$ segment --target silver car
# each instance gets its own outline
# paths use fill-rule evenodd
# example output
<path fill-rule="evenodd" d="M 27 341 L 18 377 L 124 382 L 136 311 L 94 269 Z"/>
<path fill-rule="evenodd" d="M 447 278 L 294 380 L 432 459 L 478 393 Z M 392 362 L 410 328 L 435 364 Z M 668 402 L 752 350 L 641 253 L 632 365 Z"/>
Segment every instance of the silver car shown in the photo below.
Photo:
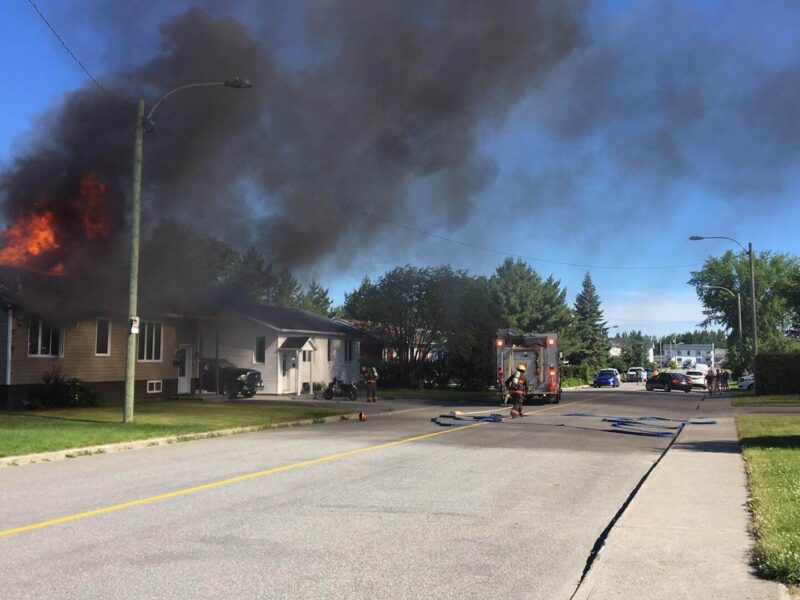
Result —
<path fill-rule="evenodd" d="M 738 388 L 749 391 L 753 389 L 754 385 L 754 374 L 747 374 L 741 376 L 738 380 Z"/>

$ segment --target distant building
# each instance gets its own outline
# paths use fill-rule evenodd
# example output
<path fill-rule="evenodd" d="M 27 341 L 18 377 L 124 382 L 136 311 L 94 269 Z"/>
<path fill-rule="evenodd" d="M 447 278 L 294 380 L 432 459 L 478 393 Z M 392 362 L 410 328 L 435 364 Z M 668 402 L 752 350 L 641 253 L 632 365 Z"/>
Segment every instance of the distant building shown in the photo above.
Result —
<path fill-rule="evenodd" d="M 663 343 L 661 354 L 656 357 L 656 363 L 666 367 L 674 360 L 679 367 L 686 363 L 691 365 L 699 363 L 713 368 L 723 361 L 728 350 L 720 348 L 715 348 L 714 343 L 706 344 L 690 344 L 680 342 L 676 343 Z"/>

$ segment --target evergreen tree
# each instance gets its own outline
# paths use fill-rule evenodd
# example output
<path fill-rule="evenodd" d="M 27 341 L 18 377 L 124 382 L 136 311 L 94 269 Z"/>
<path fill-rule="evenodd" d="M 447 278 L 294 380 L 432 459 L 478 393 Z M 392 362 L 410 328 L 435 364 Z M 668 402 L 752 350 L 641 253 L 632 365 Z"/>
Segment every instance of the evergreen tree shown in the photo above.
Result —
<path fill-rule="evenodd" d="M 549 332 L 565 335 L 572 321 L 572 313 L 566 301 L 566 289 L 561 287 L 560 281 L 550 277 L 543 281 L 540 275 L 525 262 L 508 258 L 499 266 L 489 281 L 503 325 L 521 333 L 534 332 L 542 333 Z"/>
<path fill-rule="evenodd" d="M 306 291 L 302 296 L 300 303 L 300 307 L 304 309 L 321 315 L 327 317 L 333 316 L 332 306 L 332 302 L 329 296 L 329 290 L 323 287 L 313 278 Z"/>
<path fill-rule="evenodd" d="M 608 362 L 609 356 L 608 328 L 600 308 L 600 299 L 588 271 L 582 283 L 582 289 L 576 298 L 574 311 L 575 315 L 575 321 L 573 326 L 575 349 L 569 354 L 570 362 L 577 364 L 587 364 L 593 368 L 599 368 Z"/>
<path fill-rule="evenodd" d="M 277 306 L 291 308 L 295 308 L 301 306 L 302 302 L 302 286 L 287 268 L 283 268 L 278 275 L 275 284 L 269 291 L 267 298 L 268 303 Z"/>

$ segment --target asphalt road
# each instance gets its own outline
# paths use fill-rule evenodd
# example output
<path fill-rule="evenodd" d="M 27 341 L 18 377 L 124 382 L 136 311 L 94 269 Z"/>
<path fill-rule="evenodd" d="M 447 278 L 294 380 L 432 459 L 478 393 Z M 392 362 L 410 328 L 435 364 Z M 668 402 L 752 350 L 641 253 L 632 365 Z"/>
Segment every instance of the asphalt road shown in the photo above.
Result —
<path fill-rule="evenodd" d="M 620 389 L 565 391 L 561 406 L 530 406 L 526 418 L 459 428 L 443 428 L 429 421 L 444 409 L 425 403 L 397 403 L 399 410 L 369 419 L 228 437 L 0 470 L 0 533 L 40 523 L 44 525 L 0 536 L 0 594 L 4 599 L 25 598 L 526 598 L 567 599 L 574 592 L 594 542 L 670 439 L 624 434 L 601 420 L 599 415 L 688 417 L 730 413 L 725 401 L 702 401 L 703 393 L 646 393 L 631 383 Z M 461 412 L 486 411 L 493 407 L 463 404 Z M 567 416 L 579 412 L 598 416 Z"/>

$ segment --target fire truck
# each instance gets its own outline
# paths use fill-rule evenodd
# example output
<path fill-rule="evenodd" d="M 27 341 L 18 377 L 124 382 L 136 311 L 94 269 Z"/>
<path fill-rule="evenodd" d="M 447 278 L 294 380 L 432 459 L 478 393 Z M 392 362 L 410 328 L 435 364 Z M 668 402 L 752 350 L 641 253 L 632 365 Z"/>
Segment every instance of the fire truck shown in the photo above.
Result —
<path fill-rule="evenodd" d="M 530 333 L 520 334 L 510 329 L 499 329 L 495 341 L 498 389 L 504 402 L 506 401 L 505 381 L 516 369 L 519 364 L 525 364 L 529 390 L 525 400 L 538 398 L 550 403 L 559 403 L 561 398 L 561 383 L 560 354 L 557 334 L 549 333 Z"/>

